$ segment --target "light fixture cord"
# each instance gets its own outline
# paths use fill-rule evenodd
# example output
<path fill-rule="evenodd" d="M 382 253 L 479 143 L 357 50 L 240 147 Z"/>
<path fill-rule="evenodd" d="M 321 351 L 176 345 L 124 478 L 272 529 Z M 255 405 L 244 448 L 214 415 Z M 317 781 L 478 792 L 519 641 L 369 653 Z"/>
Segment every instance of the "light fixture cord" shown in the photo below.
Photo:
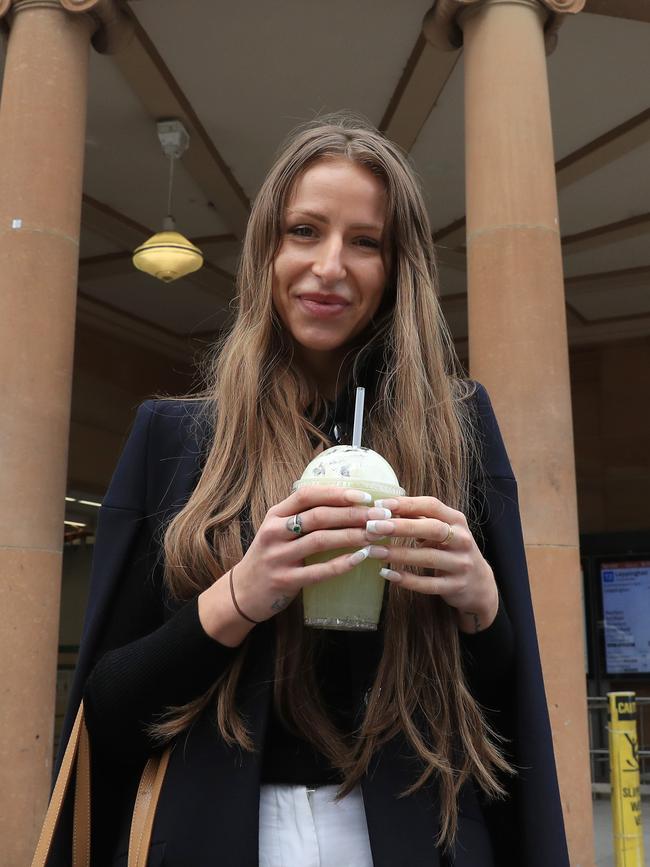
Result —
<path fill-rule="evenodd" d="M 174 166 L 175 158 L 172 156 L 170 156 L 170 162 L 169 185 L 168 190 L 167 213 L 168 217 L 172 218 L 172 190 L 173 186 Z"/>

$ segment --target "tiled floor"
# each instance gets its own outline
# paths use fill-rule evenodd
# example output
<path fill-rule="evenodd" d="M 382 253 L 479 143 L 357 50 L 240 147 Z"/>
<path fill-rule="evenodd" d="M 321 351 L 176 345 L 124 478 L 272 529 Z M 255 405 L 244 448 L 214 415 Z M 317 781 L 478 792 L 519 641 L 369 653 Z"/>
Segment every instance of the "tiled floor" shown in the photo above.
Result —
<path fill-rule="evenodd" d="M 607 798 L 595 798 L 593 802 L 594 812 L 594 830 L 597 867 L 615 867 L 615 863 L 613 851 L 613 838 L 610 802 Z M 642 804 L 645 858 L 646 864 L 650 864 L 650 803 L 649 799 L 643 799 Z"/>

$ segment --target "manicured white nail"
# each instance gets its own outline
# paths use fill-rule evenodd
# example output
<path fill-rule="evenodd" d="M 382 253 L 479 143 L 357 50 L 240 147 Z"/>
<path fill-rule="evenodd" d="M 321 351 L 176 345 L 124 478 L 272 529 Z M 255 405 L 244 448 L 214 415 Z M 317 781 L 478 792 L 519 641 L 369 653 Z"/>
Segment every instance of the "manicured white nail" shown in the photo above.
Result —
<path fill-rule="evenodd" d="M 366 546 L 349 556 L 348 561 L 350 564 L 355 565 L 362 562 L 370 556 L 370 546 Z"/>
<path fill-rule="evenodd" d="M 353 489 L 346 489 L 344 496 L 348 502 L 359 503 L 363 503 L 367 504 L 372 502 L 373 498 L 369 493 Z"/>
<path fill-rule="evenodd" d="M 389 509 L 373 507 L 368 512 L 369 516 L 375 519 L 388 519 L 392 517 L 392 513 Z"/>
<path fill-rule="evenodd" d="M 379 546 L 372 545 L 367 547 L 369 552 L 368 557 L 373 559 L 386 560 L 389 555 L 389 551 L 387 547 Z"/>
<path fill-rule="evenodd" d="M 378 535 L 384 535 L 392 533 L 395 527 L 393 523 L 389 521 L 371 520 L 366 522 L 366 532 Z"/>
<path fill-rule="evenodd" d="M 402 577 L 399 572 L 386 568 L 382 568 L 380 571 L 380 575 L 384 578 L 390 581 L 397 582 L 401 581 Z"/>
<path fill-rule="evenodd" d="M 399 503 L 397 499 L 390 498 L 386 499 L 375 499 L 375 506 L 381 508 L 386 508 L 392 510 L 398 507 Z"/>

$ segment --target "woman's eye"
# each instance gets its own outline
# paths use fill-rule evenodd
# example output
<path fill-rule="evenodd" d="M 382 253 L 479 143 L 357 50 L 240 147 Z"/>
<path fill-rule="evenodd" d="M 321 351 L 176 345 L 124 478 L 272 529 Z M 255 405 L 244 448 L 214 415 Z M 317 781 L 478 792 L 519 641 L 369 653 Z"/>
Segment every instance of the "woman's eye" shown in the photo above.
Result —
<path fill-rule="evenodd" d="M 380 245 L 379 241 L 375 239 L 367 237 L 359 238 L 357 243 L 361 246 L 366 247 L 373 249 L 379 249 Z"/>
<path fill-rule="evenodd" d="M 313 229 L 309 226 L 303 225 L 299 225 L 289 229 L 289 233 L 299 237 L 313 237 Z"/>

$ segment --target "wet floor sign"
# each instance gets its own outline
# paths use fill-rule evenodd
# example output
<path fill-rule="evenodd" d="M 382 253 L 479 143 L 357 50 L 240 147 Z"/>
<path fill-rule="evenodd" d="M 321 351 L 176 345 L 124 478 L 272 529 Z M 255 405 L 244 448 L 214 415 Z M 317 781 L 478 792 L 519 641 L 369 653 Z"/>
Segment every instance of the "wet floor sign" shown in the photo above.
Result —
<path fill-rule="evenodd" d="M 644 867 L 643 837 L 638 754 L 637 723 L 635 694 L 631 692 L 608 692 L 608 717 L 612 812 L 613 822 L 615 862 L 616 867 Z"/>

